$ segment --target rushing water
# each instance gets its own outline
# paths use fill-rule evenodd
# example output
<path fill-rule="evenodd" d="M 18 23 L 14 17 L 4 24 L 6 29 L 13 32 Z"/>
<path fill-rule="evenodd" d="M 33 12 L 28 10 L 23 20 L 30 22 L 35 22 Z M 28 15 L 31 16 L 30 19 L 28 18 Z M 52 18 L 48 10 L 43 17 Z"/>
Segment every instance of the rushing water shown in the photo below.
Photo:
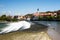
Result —
<path fill-rule="evenodd" d="M 47 33 L 48 33 L 53 40 L 60 40 L 60 22 L 54 21 L 34 21 L 40 23 L 41 24 L 49 26 L 48 27 Z M 8 26 L 8 25 L 4 23 L 0 23 L 0 29 L 5 27 Z M 13 24 L 14 25 L 17 27 L 17 25 Z M 19 24 L 21 23 L 17 23 Z M 25 22 L 25 24 L 26 24 L 26 23 Z M 23 24 L 22 23 L 22 25 L 23 25 Z M 21 25 L 19 25 L 19 26 L 20 26 Z"/>
<path fill-rule="evenodd" d="M 0 23 L 0 30 L 1 28 L 0 34 L 3 33 L 7 33 L 13 31 L 22 30 L 30 28 L 31 23 L 24 21 L 20 21 L 18 22 L 14 22 L 6 24 L 4 23 Z"/>

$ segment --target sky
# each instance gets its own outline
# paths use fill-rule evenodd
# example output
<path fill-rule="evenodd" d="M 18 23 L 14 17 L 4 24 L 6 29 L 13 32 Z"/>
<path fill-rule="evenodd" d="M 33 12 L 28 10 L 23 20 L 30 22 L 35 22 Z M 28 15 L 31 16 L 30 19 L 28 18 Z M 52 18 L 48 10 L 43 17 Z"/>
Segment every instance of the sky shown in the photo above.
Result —
<path fill-rule="evenodd" d="M 40 12 L 51 11 L 60 10 L 60 0 L 0 0 L 0 15 L 6 14 L 7 15 L 24 15 L 29 13 L 30 14 L 36 12 L 37 12 L 38 7 Z"/>

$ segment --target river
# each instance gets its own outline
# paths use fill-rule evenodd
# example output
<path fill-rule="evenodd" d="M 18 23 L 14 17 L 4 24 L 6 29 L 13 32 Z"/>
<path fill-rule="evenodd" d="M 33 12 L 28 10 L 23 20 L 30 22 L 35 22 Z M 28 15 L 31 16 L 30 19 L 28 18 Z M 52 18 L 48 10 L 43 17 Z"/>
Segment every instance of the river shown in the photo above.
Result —
<path fill-rule="evenodd" d="M 48 27 L 48 28 L 47 32 L 52 39 L 55 40 L 60 40 L 60 22 L 56 21 L 37 21 L 35 22 L 45 25 L 49 26 Z"/>
<path fill-rule="evenodd" d="M 45 25 L 49 26 L 48 27 L 47 33 L 48 33 L 50 37 L 54 40 L 60 40 L 60 22 L 54 21 L 35 21 L 35 22 Z M 0 23 L 0 29 L 4 27 L 9 26 L 4 23 Z"/>

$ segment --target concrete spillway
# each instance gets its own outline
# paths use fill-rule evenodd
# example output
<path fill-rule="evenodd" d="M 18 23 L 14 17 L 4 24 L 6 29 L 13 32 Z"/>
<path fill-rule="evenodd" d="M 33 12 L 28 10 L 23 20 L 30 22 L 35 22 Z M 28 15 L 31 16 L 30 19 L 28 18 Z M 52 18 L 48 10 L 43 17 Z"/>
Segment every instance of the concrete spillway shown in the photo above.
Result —
<path fill-rule="evenodd" d="M 14 31 L 27 29 L 30 28 L 31 25 L 32 24 L 26 21 L 21 21 L 17 22 L 14 22 L 7 24 L 8 26 L 4 28 L 3 27 L 0 33 L 1 34 L 2 33 L 6 33 Z"/>

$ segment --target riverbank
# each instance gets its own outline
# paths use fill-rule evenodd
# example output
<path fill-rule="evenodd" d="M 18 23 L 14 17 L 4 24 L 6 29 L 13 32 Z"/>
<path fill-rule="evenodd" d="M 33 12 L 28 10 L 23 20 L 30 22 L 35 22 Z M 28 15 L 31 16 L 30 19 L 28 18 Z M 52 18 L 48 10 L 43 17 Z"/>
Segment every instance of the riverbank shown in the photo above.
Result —
<path fill-rule="evenodd" d="M 26 32 L 23 31 L 21 32 L 15 32 L 2 35 L 0 35 L 0 40 L 51 40 L 51 39 L 46 32 L 32 32 L 24 31 Z"/>
<path fill-rule="evenodd" d="M 56 21 L 35 21 L 36 23 L 46 25 L 48 26 L 48 28 L 47 32 L 52 39 L 55 40 L 60 40 L 60 22 Z"/>
<path fill-rule="evenodd" d="M 25 30 L 13 32 L 1 35 L 0 36 L 0 40 L 51 40 L 51 39 L 47 33 L 46 30 L 47 32 L 47 26 L 39 25 L 35 23 L 31 26 L 31 28 Z"/>

